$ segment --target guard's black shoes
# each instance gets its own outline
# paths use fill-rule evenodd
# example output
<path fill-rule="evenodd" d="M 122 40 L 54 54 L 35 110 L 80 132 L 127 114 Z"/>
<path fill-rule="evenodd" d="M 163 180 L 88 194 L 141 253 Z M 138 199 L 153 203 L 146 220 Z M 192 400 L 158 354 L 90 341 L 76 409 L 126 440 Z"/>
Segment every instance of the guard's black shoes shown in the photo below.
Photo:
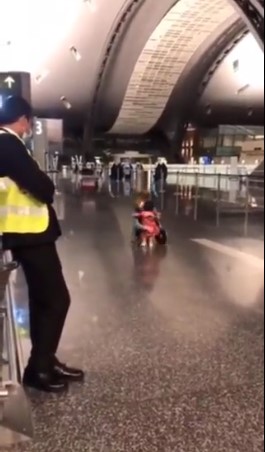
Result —
<path fill-rule="evenodd" d="M 34 372 L 27 368 L 24 375 L 23 382 L 24 386 L 48 393 L 61 393 L 67 391 L 68 385 L 66 381 L 61 379 L 55 374 L 50 372 L 46 373 Z"/>
<path fill-rule="evenodd" d="M 61 363 L 57 362 L 56 362 L 53 369 L 54 373 L 56 376 L 64 381 L 73 382 L 82 382 L 84 379 L 85 375 L 83 371 L 81 370 L 69 367 Z"/>

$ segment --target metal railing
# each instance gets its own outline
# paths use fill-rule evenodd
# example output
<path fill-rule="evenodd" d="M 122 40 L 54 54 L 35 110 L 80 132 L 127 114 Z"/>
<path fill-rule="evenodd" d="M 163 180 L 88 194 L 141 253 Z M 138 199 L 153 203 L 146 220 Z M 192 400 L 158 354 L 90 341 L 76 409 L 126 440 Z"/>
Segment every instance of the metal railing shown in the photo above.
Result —
<path fill-rule="evenodd" d="M 174 192 L 175 200 L 175 212 L 176 216 L 181 214 L 181 207 L 186 207 L 190 204 L 190 210 L 193 214 L 194 221 L 196 221 L 204 216 L 207 210 L 214 214 L 215 218 L 215 223 L 217 227 L 221 226 L 221 221 L 222 215 L 227 217 L 230 215 L 240 215 L 243 219 L 243 224 L 244 234 L 248 236 L 250 216 L 255 213 L 264 213 L 264 180 L 254 178 L 250 175 L 228 174 L 230 175 L 220 174 L 210 174 L 200 173 L 190 174 L 178 172 L 175 176 L 175 188 Z M 158 192 L 163 195 L 164 188 Z M 161 187 L 166 184 L 160 182 Z"/>
<path fill-rule="evenodd" d="M 239 174 L 227 173 L 219 173 L 206 171 L 202 172 L 189 170 L 186 167 L 184 171 L 170 171 L 166 181 L 162 172 L 159 179 L 155 180 L 153 169 L 146 171 L 139 172 L 132 177 L 130 181 L 119 181 L 109 182 L 109 192 L 112 197 L 129 196 L 136 192 L 145 191 L 149 191 L 152 195 L 162 212 L 166 206 L 170 205 L 170 212 L 174 211 L 175 216 L 179 216 L 183 215 L 191 217 L 194 221 L 201 220 L 208 220 L 214 218 L 215 225 L 218 227 L 223 224 L 221 220 L 228 219 L 236 214 L 240 221 L 243 220 L 243 230 L 245 235 L 248 235 L 250 222 L 255 214 L 260 214 L 261 219 L 264 211 L 264 174 L 260 173 L 260 177 L 255 177 L 242 170 Z M 132 186 L 129 190 L 129 184 Z"/>
<path fill-rule="evenodd" d="M 14 345 L 12 338 L 14 330 L 11 319 L 9 303 L 7 301 L 7 294 L 9 277 L 12 271 L 18 266 L 13 262 L 6 264 L 2 258 L 2 262 L 0 265 L 0 395 L 7 395 L 5 387 L 5 383 L 12 381 L 18 381 L 18 379 Z"/>
<path fill-rule="evenodd" d="M 15 302 L 10 281 L 11 273 L 18 267 L 17 263 L 7 259 L 7 256 L 0 251 L 0 450 L 6 450 L 6 448 L 20 442 L 29 440 L 33 434 L 31 415 L 31 410 L 25 393 L 21 385 L 23 366 L 21 349 L 15 316 Z"/>

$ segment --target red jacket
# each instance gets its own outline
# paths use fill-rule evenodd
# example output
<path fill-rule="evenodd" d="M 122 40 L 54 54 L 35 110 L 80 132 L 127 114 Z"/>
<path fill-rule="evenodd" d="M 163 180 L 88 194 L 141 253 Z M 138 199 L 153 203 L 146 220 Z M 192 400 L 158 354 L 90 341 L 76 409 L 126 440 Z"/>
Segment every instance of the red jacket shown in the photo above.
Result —
<path fill-rule="evenodd" d="M 136 215 L 148 234 L 153 237 L 157 236 L 159 234 L 160 230 L 157 212 L 143 211 L 136 214 Z"/>

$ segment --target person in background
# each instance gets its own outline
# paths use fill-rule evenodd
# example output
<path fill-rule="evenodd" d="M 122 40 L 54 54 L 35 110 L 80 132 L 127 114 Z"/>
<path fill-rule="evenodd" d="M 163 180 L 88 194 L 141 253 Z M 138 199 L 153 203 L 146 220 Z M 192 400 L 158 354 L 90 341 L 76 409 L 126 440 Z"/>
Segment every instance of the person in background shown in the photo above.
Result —
<path fill-rule="evenodd" d="M 114 162 L 112 166 L 111 167 L 111 172 L 110 177 L 112 181 L 122 181 L 124 175 L 123 172 L 123 167 L 121 163 L 119 162 Z"/>
<path fill-rule="evenodd" d="M 126 161 L 125 163 L 124 161 L 123 168 L 123 174 L 126 181 L 128 181 L 132 179 L 133 169 L 132 165 L 130 161 Z"/>
<path fill-rule="evenodd" d="M 0 231 L 3 235 L 3 250 L 11 250 L 14 258 L 22 266 L 28 287 L 29 299 L 30 331 L 32 346 L 31 355 L 23 379 L 24 385 L 46 392 L 61 392 L 67 390 L 69 382 L 83 380 L 84 374 L 81 370 L 70 368 L 60 362 L 56 356 L 57 350 L 70 304 L 70 295 L 62 271 L 62 266 L 56 248 L 56 242 L 61 232 L 53 206 L 55 188 L 51 180 L 39 167 L 27 150 L 24 141 L 31 133 L 31 125 L 32 111 L 30 105 L 22 97 L 12 96 L 5 100 L 0 111 Z"/>

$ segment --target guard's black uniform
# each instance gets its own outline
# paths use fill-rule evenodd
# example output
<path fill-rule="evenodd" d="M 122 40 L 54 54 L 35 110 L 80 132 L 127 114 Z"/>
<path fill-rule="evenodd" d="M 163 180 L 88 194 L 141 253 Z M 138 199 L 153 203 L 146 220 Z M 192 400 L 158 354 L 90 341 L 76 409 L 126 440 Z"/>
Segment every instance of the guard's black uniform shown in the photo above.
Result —
<path fill-rule="evenodd" d="M 28 367 L 37 372 L 49 372 L 55 361 L 55 356 L 60 339 L 70 303 L 70 296 L 62 272 L 62 267 L 56 249 L 55 242 L 61 234 L 55 211 L 52 206 L 55 188 L 49 177 L 39 169 L 38 164 L 31 158 L 22 142 L 15 136 L 9 133 L 0 135 L 0 177 L 9 177 L 20 187 L 32 195 L 38 200 L 48 205 L 49 211 L 49 225 L 46 231 L 40 234 L 3 234 L 3 246 L 5 250 L 11 250 L 15 259 L 20 263 L 24 271 L 28 286 L 29 294 L 32 353 Z"/>

